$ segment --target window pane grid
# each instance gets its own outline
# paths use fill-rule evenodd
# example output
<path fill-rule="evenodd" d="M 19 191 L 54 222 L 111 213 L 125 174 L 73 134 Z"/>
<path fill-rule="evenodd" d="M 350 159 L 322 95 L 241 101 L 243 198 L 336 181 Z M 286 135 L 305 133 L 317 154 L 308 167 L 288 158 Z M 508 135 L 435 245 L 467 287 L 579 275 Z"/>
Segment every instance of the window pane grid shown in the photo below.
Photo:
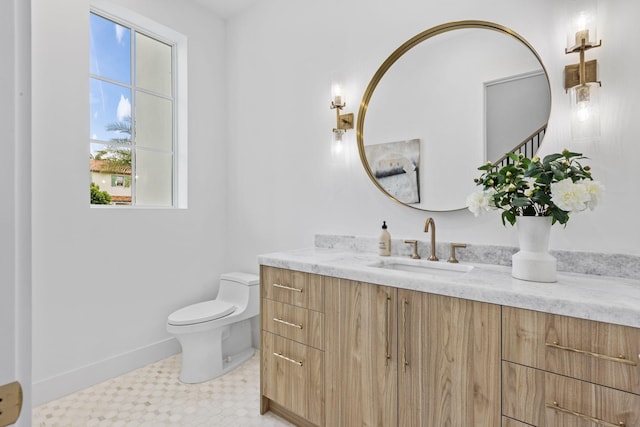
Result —
<path fill-rule="evenodd" d="M 90 146 L 102 146 L 104 150 L 120 151 L 124 149 L 130 152 L 130 178 L 126 181 L 131 187 L 131 205 L 159 207 L 174 206 L 175 201 L 176 175 L 175 170 L 177 163 L 175 146 L 177 135 L 175 101 L 176 53 L 175 44 L 164 41 L 161 37 L 140 31 L 133 25 L 125 25 L 118 19 L 107 18 L 92 12 L 97 17 L 111 21 L 118 32 L 119 26 L 129 31 L 129 83 L 100 74 L 99 67 L 95 67 L 98 72 L 90 72 L 91 79 L 128 90 L 130 102 L 129 121 L 129 142 L 122 138 L 122 142 L 114 142 L 115 138 L 108 140 L 107 136 L 98 138 L 90 137 Z M 139 86 L 139 52 L 138 39 L 144 40 L 146 52 L 142 56 L 149 87 Z M 141 124 L 137 115 L 141 95 L 147 96 L 146 107 L 152 106 L 152 110 L 145 113 L 145 123 Z M 162 118 L 168 118 L 167 125 L 156 126 L 160 122 L 148 114 L 157 114 L 159 110 Z M 139 140 L 139 125 L 144 125 L 149 131 L 145 133 L 146 142 Z M 152 130 L 157 127 L 168 130 L 165 137 Z M 111 182 L 122 188 L 124 179 L 112 180 Z M 144 177 L 146 183 L 140 187 L 138 177 Z M 146 145 L 159 143 L 165 147 L 150 147 Z M 145 171 L 139 170 L 139 161 L 143 162 Z M 145 191 L 145 195 L 142 199 L 136 190 Z M 156 185 L 155 182 L 164 183 L 164 187 Z M 153 173 L 161 174 L 154 178 Z M 122 118 L 118 110 L 118 118 Z"/>
<path fill-rule="evenodd" d="M 110 78 L 95 74 L 89 73 L 89 77 L 94 79 L 120 86 L 130 89 L 134 88 L 135 87 L 131 84 L 124 83 L 120 81 L 111 79 Z"/>

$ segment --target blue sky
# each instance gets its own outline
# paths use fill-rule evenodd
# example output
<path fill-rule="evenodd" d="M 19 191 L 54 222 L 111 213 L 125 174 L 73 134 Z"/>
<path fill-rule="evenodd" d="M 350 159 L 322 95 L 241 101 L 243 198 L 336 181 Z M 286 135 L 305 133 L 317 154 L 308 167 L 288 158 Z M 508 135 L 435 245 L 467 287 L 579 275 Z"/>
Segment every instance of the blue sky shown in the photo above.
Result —
<path fill-rule="evenodd" d="M 90 73 L 99 76 L 127 85 L 131 83 L 131 31 L 113 22 L 92 13 L 90 17 Z M 131 91 L 128 87 L 103 81 L 95 78 L 90 78 L 90 138 L 106 141 L 123 136 L 113 132 L 108 132 L 104 129 L 107 124 L 122 121 L 131 116 Z"/>

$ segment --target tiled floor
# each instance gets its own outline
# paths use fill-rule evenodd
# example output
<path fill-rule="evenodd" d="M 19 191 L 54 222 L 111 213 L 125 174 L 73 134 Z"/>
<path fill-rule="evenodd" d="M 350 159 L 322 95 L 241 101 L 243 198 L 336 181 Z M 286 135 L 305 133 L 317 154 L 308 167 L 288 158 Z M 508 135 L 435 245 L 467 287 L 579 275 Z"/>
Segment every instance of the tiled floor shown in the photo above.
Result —
<path fill-rule="evenodd" d="M 200 384 L 189 385 L 180 383 L 177 378 L 180 370 L 180 355 L 174 356 L 38 407 L 33 410 L 33 427 L 210 427 L 291 426 L 293 425 L 270 413 L 260 416 L 259 411 L 259 357 L 257 352 L 250 360 L 222 377 Z"/>

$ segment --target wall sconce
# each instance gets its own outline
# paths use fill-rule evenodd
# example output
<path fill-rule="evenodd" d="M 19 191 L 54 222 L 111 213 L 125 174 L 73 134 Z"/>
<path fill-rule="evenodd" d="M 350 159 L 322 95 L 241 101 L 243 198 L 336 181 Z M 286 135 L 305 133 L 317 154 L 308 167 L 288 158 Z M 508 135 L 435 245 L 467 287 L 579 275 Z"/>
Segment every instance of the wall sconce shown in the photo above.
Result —
<path fill-rule="evenodd" d="M 346 105 L 346 101 L 339 84 L 332 84 L 332 100 L 330 108 L 336 110 L 336 126 L 333 130 L 332 143 L 332 154 L 335 156 L 341 155 L 344 150 L 344 137 L 347 130 L 354 128 L 354 114 L 352 113 L 341 114 L 341 112 Z"/>
<path fill-rule="evenodd" d="M 585 52 L 590 49 L 600 47 L 602 42 L 597 40 L 596 36 L 595 15 L 595 2 L 591 8 L 585 6 L 586 1 L 581 1 L 581 10 L 577 12 L 568 32 L 567 43 L 569 47 L 565 48 L 566 54 L 579 52 L 579 63 L 566 66 L 564 70 L 564 87 L 567 92 L 571 91 L 572 131 L 575 138 L 599 136 L 599 121 L 597 95 L 597 90 L 601 85 L 597 75 L 597 60 L 585 61 Z"/>

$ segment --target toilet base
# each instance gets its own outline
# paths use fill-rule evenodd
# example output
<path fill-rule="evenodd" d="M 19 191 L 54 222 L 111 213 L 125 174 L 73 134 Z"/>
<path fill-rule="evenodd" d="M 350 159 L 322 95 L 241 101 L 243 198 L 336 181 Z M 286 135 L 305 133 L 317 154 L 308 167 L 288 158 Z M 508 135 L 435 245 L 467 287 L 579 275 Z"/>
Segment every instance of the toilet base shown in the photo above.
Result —
<path fill-rule="evenodd" d="M 199 383 L 211 380 L 220 376 L 235 368 L 250 358 L 254 353 L 254 349 L 251 347 L 249 321 L 244 321 L 236 324 L 214 329 L 205 333 L 186 334 L 177 337 L 182 347 L 182 360 L 179 380 L 184 383 L 191 384 Z"/>
<path fill-rule="evenodd" d="M 225 374 L 234 369 L 252 357 L 255 352 L 255 348 L 250 348 L 236 355 L 227 357 L 227 358 L 222 365 L 222 369 L 219 371 L 210 370 L 209 372 L 193 372 L 184 369 L 184 365 L 183 363 L 179 378 L 180 382 L 188 384 L 193 384 L 205 382 L 216 378 Z"/>

